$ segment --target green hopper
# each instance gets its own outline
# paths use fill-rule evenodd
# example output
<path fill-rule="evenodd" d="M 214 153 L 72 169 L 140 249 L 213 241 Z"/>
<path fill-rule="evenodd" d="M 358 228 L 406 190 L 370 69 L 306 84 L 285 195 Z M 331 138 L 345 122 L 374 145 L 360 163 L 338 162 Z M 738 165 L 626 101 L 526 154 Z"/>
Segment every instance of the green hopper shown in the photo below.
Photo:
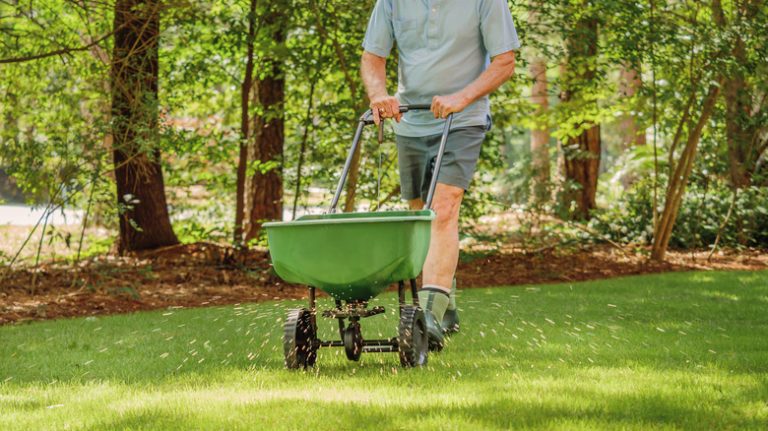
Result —
<path fill-rule="evenodd" d="M 393 283 L 418 277 L 429 247 L 431 221 L 435 214 L 430 210 L 416 211 L 403 211 L 310 215 L 304 216 L 292 222 L 275 223 L 267 225 L 270 248 L 274 269 L 281 278 L 288 282 L 316 287 L 338 300 L 349 301 L 366 301 L 379 294 Z"/>

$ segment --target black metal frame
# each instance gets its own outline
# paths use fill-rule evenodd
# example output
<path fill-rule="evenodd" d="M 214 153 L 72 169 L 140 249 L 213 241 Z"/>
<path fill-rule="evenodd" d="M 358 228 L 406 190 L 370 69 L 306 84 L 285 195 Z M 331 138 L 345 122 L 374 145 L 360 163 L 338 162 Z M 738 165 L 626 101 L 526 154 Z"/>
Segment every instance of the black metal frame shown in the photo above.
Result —
<path fill-rule="evenodd" d="M 345 343 L 345 332 L 351 328 L 358 331 L 360 319 L 384 313 L 384 307 L 378 306 L 371 308 L 367 308 L 367 301 L 347 301 L 335 300 L 335 308 L 321 312 L 321 316 L 338 320 L 340 341 L 325 341 L 315 338 L 312 342 L 312 350 L 322 347 L 345 347 L 349 358 L 356 360 L 361 352 L 397 352 L 401 349 L 397 338 L 365 340 L 361 338 L 360 351 L 350 357 L 350 346 Z M 361 116 L 329 210 L 330 213 L 335 213 L 355 153 L 359 145 L 363 130 L 366 125 L 374 124 L 372 111 L 368 110 Z M 423 209 L 430 209 L 433 201 L 438 176 L 448 136 L 452 122 L 453 114 L 449 114 L 446 119 L 425 204 Z M 316 287 L 309 286 L 309 308 L 312 318 L 313 333 L 317 334 L 317 324 L 316 320 L 317 312 Z M 398 296 L 399 316 L 402 317 L 404 307 L 409 305 L 406 296 L 406 281 L 398 281 Z M 414 307 L 419 307 L 417 279 L 410 279 L 411 303 Z M 431 105 L 400 105 L 400 112 L 404 113 L 413 110 L 429 110 Z M 348 325 L 344 325 L 346 320 L 350 321 Z"/>
<path fill-rule="evenodd" d="M 385 313 L 384 306 L 378 306 L 371 308 L 367 308 L 367 301 L 347 301 L 335 300 L 335 308 L 328 310 L 323 310 L 320 316 L 338 320 L 340 341 L 326 341 L 316 338 L 313 342 L 313 348 L 317 349 L 321 347 L 346 347 L 344 341 L 344 334 L 346 329 L 363 318 Z M 397 336 L 387 339 L 362 340 L 362 352 L 376 353 L 399 352 L 399 346 Z M 317 312 L 316 287 L 309 286 L 309 309 L 312 315 L 312 323 L 315 334 L 317 326 L 316 320 Z M 408 305 L 406 297 L 406 282 L 401 280 L 398 284 L 398 295 L 399 315 L 402 315 L 403 306 Z M 419 307 L 417 279 L 409 279 L 412 305 Z M 345 325 L 345 320 L 349 320 L 349 325 Z"/>

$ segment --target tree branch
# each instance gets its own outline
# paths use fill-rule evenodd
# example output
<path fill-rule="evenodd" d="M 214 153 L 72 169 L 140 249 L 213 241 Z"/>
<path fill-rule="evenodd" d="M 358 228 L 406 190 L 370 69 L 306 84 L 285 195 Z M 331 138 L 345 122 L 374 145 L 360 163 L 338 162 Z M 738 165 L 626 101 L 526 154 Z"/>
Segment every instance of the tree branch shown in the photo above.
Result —
<path fill-rule="evenodd" d="M 737 200 L 738 194 L 738 188 L 734 187 L 733 190 L 731 202 L 726 215 L 718 230 L 714 243 L 707 257 L 707 262 L 710 262 L 717 248 L 723 232 L 728 223 L 730 219 Z"/>
<path fill-rule="evenodd" d="M 113 31 L 102 36 L 88 44 L 78 47 L 68 47 L 44 53 L 26 56 L 0 59 L 0 64 L 6 64 L 27 62 L 49 57 L 56 56 L 89 50 L 103 41 L 114 35 L 117 29 L 113 30 Z"/>
<path fill-rule="evenodd" d="M 756 155 L 757 159 L 759 159 L 763 153 L 767 150 L 768 150 L 768 137 L 766 137 L 761 144 L 758 145 Z"/>

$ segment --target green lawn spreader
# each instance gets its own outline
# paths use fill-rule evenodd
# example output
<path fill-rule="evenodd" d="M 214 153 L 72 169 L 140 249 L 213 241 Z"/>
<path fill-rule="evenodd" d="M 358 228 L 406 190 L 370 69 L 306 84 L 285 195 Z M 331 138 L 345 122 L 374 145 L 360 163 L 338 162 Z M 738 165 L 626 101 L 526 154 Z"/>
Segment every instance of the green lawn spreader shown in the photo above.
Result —
<path fill-rule="evenodd" d="M 361 117 L 328 214 L 303 216 L 293 221 L 266 223 L 270 254 L 276 273 L 287 282 L 306 285 L 309 290 L 309 307 L 289 310 L 284 325 L 283 346 L 286 367 L 292 369 L 309 367 L 315 365 L 318 349 L 322 347 L 343 347 L 349 360 L 357 361 L 363 352 L 398 352 L 402 366 L 420 366 L 427 363 L 428 344 L 424 312 L 419 306 L 416 277 L 420 274 L 429 248 L 431 223 L 436 214 L 430 209 L 452 119 L 450 114 L 446 120 L 424 209 L 412 211 L 391 211 L 352 213 L 335 213 L 355 153 L 366 125 L 374 124 L 370 109 Z M 394 283 L 398 284 L 399 320 L 397 336 L 387 339 L 363 339 L 360 319 L 384 313 L 384 306 L 368 307 L 368 301 L 381 293 Z M 324 341 L 317 337 L 316 289 L 322 290 L 335 300 L 335 308 L 320 312 L 321 316 L 338 320 L 340 340 Z M 400 112 L 429 109 L 429 105 L 403 105 Z M 406 283 L 411 289 L 411 302 L 406 299 Z"/>

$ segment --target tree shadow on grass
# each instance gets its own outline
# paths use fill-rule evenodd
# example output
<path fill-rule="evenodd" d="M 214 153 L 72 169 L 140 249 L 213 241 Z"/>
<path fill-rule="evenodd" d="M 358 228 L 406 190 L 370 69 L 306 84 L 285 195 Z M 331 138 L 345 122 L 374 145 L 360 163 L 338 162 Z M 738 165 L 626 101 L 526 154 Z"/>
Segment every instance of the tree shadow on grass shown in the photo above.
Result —
<path fill-rule="evenodd" d="M 206 408 L 180 411 L 173 407 L 154 406 L 130 411 L 113 418 L 106 418 L 88 429 L 305 429 L 516 429 L 524 428 L 549 429 L 556 427 L 595 429 L 641 429 L 670 427 L 688 429 L 764 429 L 765 423 L 758 415 L 744 415 L 732 401 L 724 400 L 718 404 L 699 403 L 694 399 L 682 399 L 673 394 L 624 393 L 616 394 L 580 388 L 565 390 L 549 398 L 519 394 L 500 393 L 493 399 L 471 399 L 462 403 L 434 403 L 422 402 L 412 397 L 413 393 L 408 387 L 403 387 L 403 400 L 366 398 L 362 403 L 352 397 L 347 401 L 326 401 L 318 399 L 309 399 L 304 395 L 287 395 L 281 399 L 249 400 L 238 403 L 214 403 Z"/>

